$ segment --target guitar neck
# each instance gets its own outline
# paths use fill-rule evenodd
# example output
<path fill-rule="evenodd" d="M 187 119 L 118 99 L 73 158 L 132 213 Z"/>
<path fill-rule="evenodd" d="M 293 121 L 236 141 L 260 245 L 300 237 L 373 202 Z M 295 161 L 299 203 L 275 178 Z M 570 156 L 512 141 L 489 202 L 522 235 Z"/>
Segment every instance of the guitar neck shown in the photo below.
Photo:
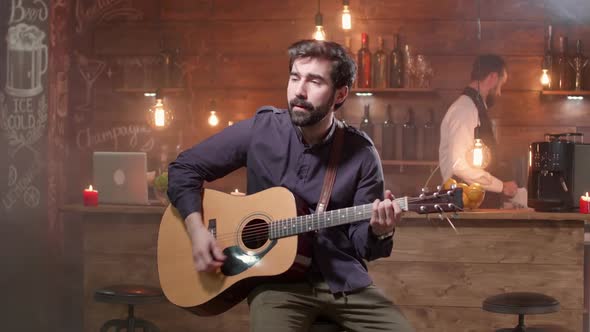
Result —
<path fill-rule="evenodd" d="M 296 235 L 308 232 L 351 223 L 363 220 L 370 219 L 372 212 L 372 207 L 373 203 L 335 210 L 331 210 L 320 214 L 312 214 L 285 219 L 278 220 L 270 224 L 269 235 L 269 239 L 277 239 Z M 395 200 L 404 212 L 408 210 L 408 197 L 396 198 Z"/>

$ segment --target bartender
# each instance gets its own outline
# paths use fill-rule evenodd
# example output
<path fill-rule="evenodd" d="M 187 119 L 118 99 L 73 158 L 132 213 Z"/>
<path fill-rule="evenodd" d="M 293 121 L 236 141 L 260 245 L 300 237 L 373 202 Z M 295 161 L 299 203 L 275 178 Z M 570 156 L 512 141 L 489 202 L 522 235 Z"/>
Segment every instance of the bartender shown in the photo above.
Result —
<path fill-rule="evenodd" d="M 439 149 L 440 168 L 443 180 L 451 178 L 468 184 L 479 183 L 486 192 L 481 208 L 500 208 L 506 198 L 512 198 L 517 194 L 518 186 L 498 160 L 499 153 L 497 143 L 488 114 L 488 109 L 492 107 L 495 101 L 501 94 L 501 90 L 508 78 L 505 61 L 498 55 L 479 55 L 474 62 L 471 74 L 471 81 L 462 94 L 449 108 L 441 123 L 441 139 Z M 472 165 L 467 157 L 474 144 L 476 126 L 479 137 L 490 150 L 492 158 L 486 169 Z"/>

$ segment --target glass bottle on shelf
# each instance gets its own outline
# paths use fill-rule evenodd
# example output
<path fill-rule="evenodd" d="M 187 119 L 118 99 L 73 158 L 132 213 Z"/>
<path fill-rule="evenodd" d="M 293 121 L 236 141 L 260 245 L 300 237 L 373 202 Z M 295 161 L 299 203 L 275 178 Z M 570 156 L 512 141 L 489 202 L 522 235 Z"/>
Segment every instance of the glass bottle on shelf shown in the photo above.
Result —
<path fill-rule="evenodd" d="M 379 49 L 374 53 L 372 67 L 373 88 L 387 88 L 388 82 L 388 75 L 389 71 L 388 66 L 388 57 L 385 51 L 384 46 L 384 40 L 382 36 L 378 36 L 378 41 Z"/>
<path fill-rule="evenodd" d="M 569 66 L 567 56 L 567 37 L 560 36 L 559 41 L 559 51 L 557 56 L 555 60 L 555 70 L 554 74 L 555 82 L 555 88 L 559 90 L 570 90 L 569 77 Z"/>
<path fill-rule="evenodd" d="M 373 140 L 373 124 L 370 118 L 370 105 L 368 104 L 364 106 L 364 114 L 359 127 L 363 131 Z"/>
<path fill-rule="evenodd" d="M 555 85 L 553 79 L 556 77 L 552 74 L 554 69 L 553 66 L 554 61 L 553 56 L 553 50 L 552 48 L 553 42 L 552 25 L 548 25 L 545 43 L 545 53 L 544 55 L 542 69 L 546 69 L 549 74 L 549 82 L 545 85 L 545 89 L 550 90 L 554 89 Z"/>
<path fill-rule="evenodd" d="M 430 161 L 435 161 L 438 159 L 439 137 L 439 128 L 435 125 L 434 120 L 434 113 L 431 108 L 428 112 L 428 117 L 426 122 L 423 126 L 422 130 L 423 136 L 423 160 Z"/>
<path fill-rule="evenodd" d="M 403 141 L 402 150 L 402 154 L 403 160 L 417 160 L 417 147 L 416 126 L 414 120 L 414 113 L 412 108 L 410 107 L 407 113 L 407 121 L 403 124 L 402 131 L 402 143 Z"/>
<path fill-rule="evenodd" d="M 403 50 L 403 79 L 402 88 L 410 88 L 414 87 L 413 80 L 414 68 L 413 49 L 407 44 L 405 44 Z"/>
<path fill-rule="evenodd" d="M 403 62 L 402 51 L 400 47 L 400 38 L 399 34 L 394 34 L 394 46 L 391 52 L 390 57 L 390 78 L 389 87 L 394 88 L 401 88 L 403 85 Z"/>
<path fill-rule="evenodd" d="M 387 104 L 386 115 L 384 122 L 382 124 L 382 142 L 381 147 L 383 160 L 394 160 L 396 157 L 395 149 L 396 147 L 396 126 L 392 119 L 392 108 L 390 104 Z"/>
<path fill-rule="evenodd" d="M 351 58 L 354 59 L 354 54 L 352 50 L 351 41 L 351 37 L 349 36 L 345 36 L 344 42 L 344 46 L 346 51 Z M 353 83 L 352 87 L 353 89 L 356 88 L 358 80 L 358 76 Z"/>
<path fill-rule="evenodd" d="M 371 53 L 369 49 L 369 42 L 367 33 L 362 33 L 361 38 L 361 48 L 358 52 L 358 73 L 357 88 L 371 88 L 372 79 L 371 75 L 372 65 Z"/>

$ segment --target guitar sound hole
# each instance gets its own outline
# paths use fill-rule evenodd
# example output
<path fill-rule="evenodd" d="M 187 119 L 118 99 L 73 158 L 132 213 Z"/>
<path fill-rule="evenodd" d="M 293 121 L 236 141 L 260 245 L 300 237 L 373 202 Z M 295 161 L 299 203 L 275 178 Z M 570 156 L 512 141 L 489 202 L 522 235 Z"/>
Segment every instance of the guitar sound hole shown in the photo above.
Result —
<path fill-rule="evenodd" d="M 263 246 L 267 242 L 268 238 L 268 225 L 265 221 L 258 219 L 254 219 L 247 224 L 243 230 L 242 235 L 242 241 L 247 248 L 252 249 L 257 249 Z"/>

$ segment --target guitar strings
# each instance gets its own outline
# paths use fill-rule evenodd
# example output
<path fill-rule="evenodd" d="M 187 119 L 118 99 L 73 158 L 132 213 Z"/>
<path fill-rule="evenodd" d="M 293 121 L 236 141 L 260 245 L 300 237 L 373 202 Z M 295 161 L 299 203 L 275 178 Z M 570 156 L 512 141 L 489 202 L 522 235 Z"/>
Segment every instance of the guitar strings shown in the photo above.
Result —
<path fill-rule="evenodd" d="M 313 218 L 319 215 L 310 214 L 310 215 L 301 216 L 278 220 L 270 223 L 266 223 L 249 227 L 242 232 L 236 231 L 237 232 L 221 233 L 217 234 L 216 239 L 219 243 L 228 240 L 232 240 L 241 234 L 242 241 L 246 242 L 258 239 L 258 238 L 266 240 L 268 239 L 268 235 L 271 231 L 271 223 L 283 223 L 295 221 L 300 218 L 304 218 L 307 216 L 311 216 L 311 231 L 315 230 L 316 221 L 319 229 L 321 220 L 314 221 Z M 426 196 L 422 198 L 408 198 L 407 203 L 423 202 L 427 199 L 441 197 L 443 195 L 431 196 Z M 360 206 L 364 209 L 371 205 L 372 207 L 372 203 Z M 299 233 L 304 233 L 306 232 L 298 232 L 288 236 L 296 235 Z M 301 226 L 301 223 L 297 223 L 295 227 Z M 401 199 L 396 199 L 396 201 L 405 199 L 399 198 Z M 339 210 L 330 210 L 334 212 Z M 330 212 L 330 211 L 324 213 L 324 215 Z M 333 226 L 341 225 L 340 223 Z M 362 220 L 367 218 L 363 218 L 358 221 Z M 294 226 L 291 223 L 291 228 Z M 261 236 L 266 235 L 266 238 Z M 446 196 L 449 194 L 443 194 Z M 344 209 L 350 209 L 349 207 Z M 347 222 L 341 223 L 346 224 Z"/>

